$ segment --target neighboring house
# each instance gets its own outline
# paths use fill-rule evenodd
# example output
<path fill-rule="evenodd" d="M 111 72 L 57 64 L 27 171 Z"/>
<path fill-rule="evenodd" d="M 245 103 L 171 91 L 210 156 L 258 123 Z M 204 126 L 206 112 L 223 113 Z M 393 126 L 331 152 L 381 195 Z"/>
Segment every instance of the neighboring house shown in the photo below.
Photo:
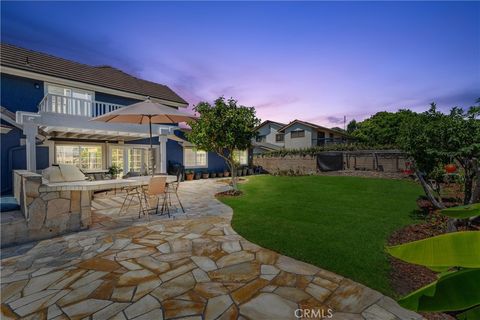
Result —
<path fill-rule="evenodd" d="M 253 154 L 261 154 L 267 152 L 278 150 L 284 147 L 284 134 L 278 130 L 286 125 L 285 124 L 269 120 L 263 122 L 255 128 L 257 135 L 256 140 L 252 141 L 253 149 Z"/>
<path fill-rule="evenodd" d="M 333 143 L 343 143 L 348 141 L 348 135 L 345 133 L 307 122 L 298 120 L 295 120 L 277 130 L 284 134 L 284 147 L 287 149 L 298 149 L 309 148 L 317 146 L 322 146 Z"/>
<path fill-rule="evenodd" d="M 148 97 L 152 100 L 174 108 L 184 108 L 188 106 L 187 102 L 167 86 L 140 79 L 109 66 L 91 66 L 2 43 L 0 48 L 1 80 L 1 193 L 11 192 L 12 169 L 25 169 L 36 171 L 57 163 L 75 164 L 85 171 L 105 171 L 114 163 L 124 169 L 124 173 L 131 171 L 144 173 L 151 166 L 149 154 L 148 126 L 144 125 L 96 122 L 89 119 L 116 109 L 144 100 Z M 153 125 L 154 139 L 154 157 L 156 172 L 161 173 L 166 172 L 169 164 L 178 163 L 189 169 L 217 171 L 224 170 L 225 162 L 215 154 L 199 150 L 185 140 L 178 127 L 174 125 Z"/>

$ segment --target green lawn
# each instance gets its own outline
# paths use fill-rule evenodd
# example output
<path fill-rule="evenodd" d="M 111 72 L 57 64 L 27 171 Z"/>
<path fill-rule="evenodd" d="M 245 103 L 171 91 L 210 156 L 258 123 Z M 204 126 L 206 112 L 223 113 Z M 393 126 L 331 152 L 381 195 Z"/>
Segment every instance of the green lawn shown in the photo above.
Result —
<path fill-rule="evenodd" d="M 388 279 L 389 265 L 383 248 L 389 235 L 395 230 L 414 222 L 411 214 L 416 208 L 416 198 L 423 193 L 421 188 L 412 182 L 396 180 L 349 177 L 308 176 L 304 177 L 252 176 L 248 182 L 240 185 L 243 195 L 239 197 L 227 197 L 220 199 L 234 209 L 233 228 L 246 239 L 265 247 L 345 276 L 389 295 L 393 295 Z"/>

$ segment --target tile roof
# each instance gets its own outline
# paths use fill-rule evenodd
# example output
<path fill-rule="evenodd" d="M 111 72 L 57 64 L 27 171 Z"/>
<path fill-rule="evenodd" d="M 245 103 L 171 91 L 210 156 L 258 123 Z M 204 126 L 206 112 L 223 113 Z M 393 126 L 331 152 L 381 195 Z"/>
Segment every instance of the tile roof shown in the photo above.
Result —
<path fill-rule="evenodd" d="M 282 147 L 277 145 L 265 142 L 258 142 L 254 141 L 253 143 L 252 141 L 252 146 L 255 147 L 256 147 L 269 150 L 278 150 L 282 149 Z"/>
<path fill-rule="evenodd" d="M 256 127 L 255 128 L 254 130 L 257 130 L 265 125 L 269 123 L 275 124 L 281 127 L 285 126 L 286 124 L 270 120 L 266 120 L 264 121 Z"/>
<path fill-rule="evenodd" d="M 89 84 L 131 93 L 174 102 L 176 103 L 188 105 L 186 101 L 168 87 L 164 85 L 140 79 L 126 73 L 118 69 L 108 66 L 91 66 L 35 51 L 22 48 L 8 44 L 2 43 L 0 46 L 0 65 L 22 70 L 60 78 Z"/>
<path fill-rule="evenodd" d="M 304 125 L 315 129 L 324 130 L 335 132 L 342 135 L 347 136 L 349 135 L 345 132 L 342 132 L 337 130 L 325 127 L 315 124 L 308 122 L 296 119 L 292 121 L 278 130 L 279 131 L 283 131 L 287 128 L 296 123 L 302 124 Z"/>

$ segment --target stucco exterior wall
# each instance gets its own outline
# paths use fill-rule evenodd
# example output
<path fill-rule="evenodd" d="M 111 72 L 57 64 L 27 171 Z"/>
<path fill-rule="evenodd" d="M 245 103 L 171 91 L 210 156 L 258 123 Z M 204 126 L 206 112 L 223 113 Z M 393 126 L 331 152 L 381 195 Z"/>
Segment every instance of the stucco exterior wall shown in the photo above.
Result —
<path fill-rule="evenodd" d="M 313 139 L 316 139 L 316 132 L 314 133 L 312 128 L 298 123 L 296 123 L 289 127 L 285 131 L 285 149 L 301 149 L 308 148 L 312 147 L 312 143 Z M 296 130 L 305 130 L 305 137 L 299 138 L 291 138 L 291 132 Z"/>
<path fill-rule="evenodd" d="M 260 136 L 265 136 L 265 142 L 268 143 L 276 145 L 282 147 L 284 146 L 284 142 L 277 142 L 276 139 L 276 135 L 281 126 L 272 123 L 268 123 L 258 129 L 257 131 Z"/>

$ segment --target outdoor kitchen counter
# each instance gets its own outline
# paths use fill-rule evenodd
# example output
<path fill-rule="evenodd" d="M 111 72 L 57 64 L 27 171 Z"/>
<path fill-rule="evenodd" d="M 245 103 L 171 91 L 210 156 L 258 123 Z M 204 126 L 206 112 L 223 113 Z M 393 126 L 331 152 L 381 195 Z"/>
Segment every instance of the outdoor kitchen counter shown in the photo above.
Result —
<path fill-rule="evenodd" d="M 5 246 L 50 238 L 63 234 L 87 229 L 92 225 L 91 209 L 92 195 L 94 191 L 108 190 L 147 185 L 152 177 L 143 176 L 124 179 L 93 181 L 82 181 L 50 183 L 39 174 L 22 170 L 14 170 L 14 195 L 20 206 L 20 212 L 15 213 L 15 219 L 1 219 L 1 246 Z M 167 182 L 176 181 L 176 176 L 167 176 Z"/>
<path fill-rule="evenodd" d="M 115 189 L 119 189 L 124 187 L 148 185 L 148 184 L 152 176 L 141 176 L 139 177 L 135 177 L 124 179 L 98 180 L 100 181 L 85 181 L 63 182 L 51 183 L 44 179 L 43 178 L 42 184 L 39 189 L 40 192 L 61 191 L 94 191 Z M 176 176 L 170 175 L 166 175 L 167 179 L 167 182 L 172 182 L 176 180 Z M 162 175 L 157 175 L 154 177 L 158 177 Z"/>

